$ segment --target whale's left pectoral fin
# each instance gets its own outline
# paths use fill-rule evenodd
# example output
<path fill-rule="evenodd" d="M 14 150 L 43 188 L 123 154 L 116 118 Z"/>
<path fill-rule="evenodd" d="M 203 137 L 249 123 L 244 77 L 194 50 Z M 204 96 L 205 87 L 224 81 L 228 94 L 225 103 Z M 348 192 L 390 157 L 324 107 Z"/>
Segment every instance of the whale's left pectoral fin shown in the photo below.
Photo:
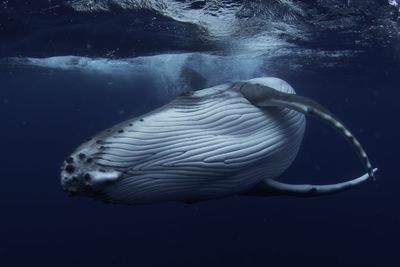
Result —
<path fill-rule="evenodd" d="M 294 94 L 285 93 L 263 84 L 245 83 L 238 83 L 235 88 L 252 104 L 261 108 L 276 107 L 288 108 L 319 119 L 323 121 L 336 130 L 350 143 L 354 150 L 360 158 L 368 173 L 356 179 L 340 183 L 327 185 L 303 185 L 288 184 L 276 181 L 272 179 L 266 179 L 262 181 L 249 191 L 243 193 L 246 195 L 261 195 L 259 196 L 278 195 L 313 196 L 331 194 L 349 189 L 365 181 L 369 178 L 373 178 L 377 169 L 373 169 L 368 157 L 365 151 L 359 142 L 349 130 L 326 109 L 316 102 L 310 99 Z M 285 83 L 283 80 L 281 83 Z"/>
<path fill-rule="evenodd" d="M 242 194 L 244 195 L 255 196 L 270 196 L 279 195 L 305 197 L 311 197 L 332 194 L 348 190 L 368 180 L 370 175 L 367 173 L 355 179 L 340 183 L 325 185 L 298 184 L 292 184 L 284 183 L 271 179 L 267 179 L 262 181 L 255 186 L 250 190 Z M 373 172 L 376 173 L 377 169 L 374 169 Z"/>

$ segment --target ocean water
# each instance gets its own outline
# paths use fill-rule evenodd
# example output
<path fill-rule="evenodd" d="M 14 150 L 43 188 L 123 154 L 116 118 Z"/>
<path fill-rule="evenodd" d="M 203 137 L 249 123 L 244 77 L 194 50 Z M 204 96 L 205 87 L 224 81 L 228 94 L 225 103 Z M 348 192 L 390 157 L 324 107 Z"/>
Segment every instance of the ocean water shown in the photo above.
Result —
<path fill-rule="evenodd" d="M 0 197 L 0 266 L 325 266 L 375 266 L 400 267 L 400 185 L 398 172 L 400 141 L 399 105 L 400 41 L 399 11 L 397 2 L 372 0 L 333 1 L 166 1 L 107 0 L 99 1 L 0 1 L 0 148 L 1 154 Z M 65 158 L 88 137 L 119 122 L 150 111 L 170 101 L 191 85 L 184 76 L 186 68 L 206 79 L 205 87 L 263 76 L 276 76 L 288 81 L 298 93 L 318 101 L 331 111 L 352 130 L 366 150 L 374 167 L 380 168 L 376 178 L 346 192 L 313 198 L 235 196 L 189 204 L 174 202 L 132 206 L 113 205 L 80 197 L 69 198 L 60 185 L 60 167 Z M 308 118 L 305 138 L 294 164 L 281 176 L 283 181 L 327 184 L 358 176 L 364 172 L 358 158 L 349 146 L 336 132 L 317 120 Z"/>

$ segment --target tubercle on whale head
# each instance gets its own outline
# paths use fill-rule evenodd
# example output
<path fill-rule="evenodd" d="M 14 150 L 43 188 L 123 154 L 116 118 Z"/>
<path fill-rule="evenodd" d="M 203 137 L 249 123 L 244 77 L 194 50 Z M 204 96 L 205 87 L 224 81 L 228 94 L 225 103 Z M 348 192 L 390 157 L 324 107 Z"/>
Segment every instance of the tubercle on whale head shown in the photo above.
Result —
<path fill-rule="evenodd" d="M 63 190 L 71 196 L 89 196 L 94 197 L 101 194 L 103 189 L 121 178 L 122 173 L 110 169 L 106 169 L 96 165 L 92 157 L 88 154 L 82 151 L 79 151 L 74 153 L 65 160 L 61 167 L 61 183 Z"/>
<path fill-rule="evenodd" d="M 85 153 L 80 153 L 76 154 L 73 154 L 66 159 L 63 163 L 61 167 L 61 183 L 63 190 L 71 196 L 80 195 L 85 195 L 90 189 L 90 185 L 88 181 L 86 181 L 86 173 L 87 175 L 86 169 L 90 168 L 92 162 L 92 158 L 87 156 Z"/>
<path fill-rule="evenodd" d="M 106 129 L 93 137 L 89 138 L 80 146 L 62 163 L 61 170 L 61 183 L 63 190 L 71 196 L 84 196 L 95 197 L 100 194 L 102 194 L 103 189 L 107 186 L 118 180 L 122 177 L 122 173 L 119 172 L 112 169 L 97 165 L 94 155 L 106 148 L 104 143 L 107 138 L 115 134 L 119 134 L 123 133 L 126 127 L 133 127 L 133 121 L 127 121 L 119 124 L 111 128 Z"/>

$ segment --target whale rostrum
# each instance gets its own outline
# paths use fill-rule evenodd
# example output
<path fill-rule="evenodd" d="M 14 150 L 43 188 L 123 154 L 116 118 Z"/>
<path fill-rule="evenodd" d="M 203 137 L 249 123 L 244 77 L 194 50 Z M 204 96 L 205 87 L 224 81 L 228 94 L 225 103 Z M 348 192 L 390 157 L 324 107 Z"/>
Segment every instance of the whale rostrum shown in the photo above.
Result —
<path fill-rule="evenodd" d="M 80 146 L 62 165 L 61 182 L 65 191 L 72 195 L 87 196 L 107 202 L 125 204 L 151 203 L 166 201 L 176 201 L 191 202 L 240 194 L 260 196 L 281 195 L 292 195 L 305 197 L 330 194 L 346 190 L 374 177 L 376 170 L 372 166 L 364 149 L 351 132 L 327 110 L 313 100 L 297 95 L 289 84 L 281 79 L 270 77 L 264 77 L 246 81 L 224 84 L 192 92 L 186 92 L 161 108 L 136 118 L 121 123 L 100 133 Z M 306 124 L 305 115 L 318 118 L 337 130 L 347 140 L 361 160 L 367 173 L 355 179 L 335 184 L 321 185 L 286 184 L 275 180 L 290 166 L 297 154 L 304 134 Z"/>

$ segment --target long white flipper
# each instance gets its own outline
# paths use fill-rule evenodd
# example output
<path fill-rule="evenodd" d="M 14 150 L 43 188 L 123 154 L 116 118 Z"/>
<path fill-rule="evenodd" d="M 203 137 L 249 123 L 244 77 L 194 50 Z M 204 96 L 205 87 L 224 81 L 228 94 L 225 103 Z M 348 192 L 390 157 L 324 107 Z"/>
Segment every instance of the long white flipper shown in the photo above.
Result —
<path fill-rule="evenodd" d="M 294 185 L 281 183 L 273 180 L 265 180 L 247 193 L 253 195 L 269 195 L 274 193 L 304 196 L 310 196 L 326 194 L 330 194 L 345 190 L 361 183 L 369 178 L 374 178 L 374 174 L 377 169 L 373 169 L 371 164 L 365 151 L 361 145 L 351 132 L 338 120 L 328 111 L 319 104 L 311 99 L 293 94 L 284 93 L 270 87 L 264 85 L 247 83 L 240 83 L 235 86 L 243 95 L 247 99 L 254 105 L 262 108 L 274 106 L 289 108 L 305 114 L 318 118 L 334 128 L 352 145 L 355 151 L 360 158 L 367 171 L 367 174 L 347 182 L 329 185 Z"/>
<path fill-rule="evenodd" d="M 288 195 L 304 197 L 309 197 L 332 194 L 348 190 L 368 180 L 369 178 L 369 174 L 365 174 L 352 180 L 340 183 L 325 185 L 298 184 L 289 184 L 276 181 L 277 180 L 267 179 L 257 185 L 249 191 L 244 194 L 246 195 L 258 196 L 262 196 L 269 195 L 267 196 L 278 195 Z M 376 173 L 377 169 L 374 169 L 373 172 Z"/>

